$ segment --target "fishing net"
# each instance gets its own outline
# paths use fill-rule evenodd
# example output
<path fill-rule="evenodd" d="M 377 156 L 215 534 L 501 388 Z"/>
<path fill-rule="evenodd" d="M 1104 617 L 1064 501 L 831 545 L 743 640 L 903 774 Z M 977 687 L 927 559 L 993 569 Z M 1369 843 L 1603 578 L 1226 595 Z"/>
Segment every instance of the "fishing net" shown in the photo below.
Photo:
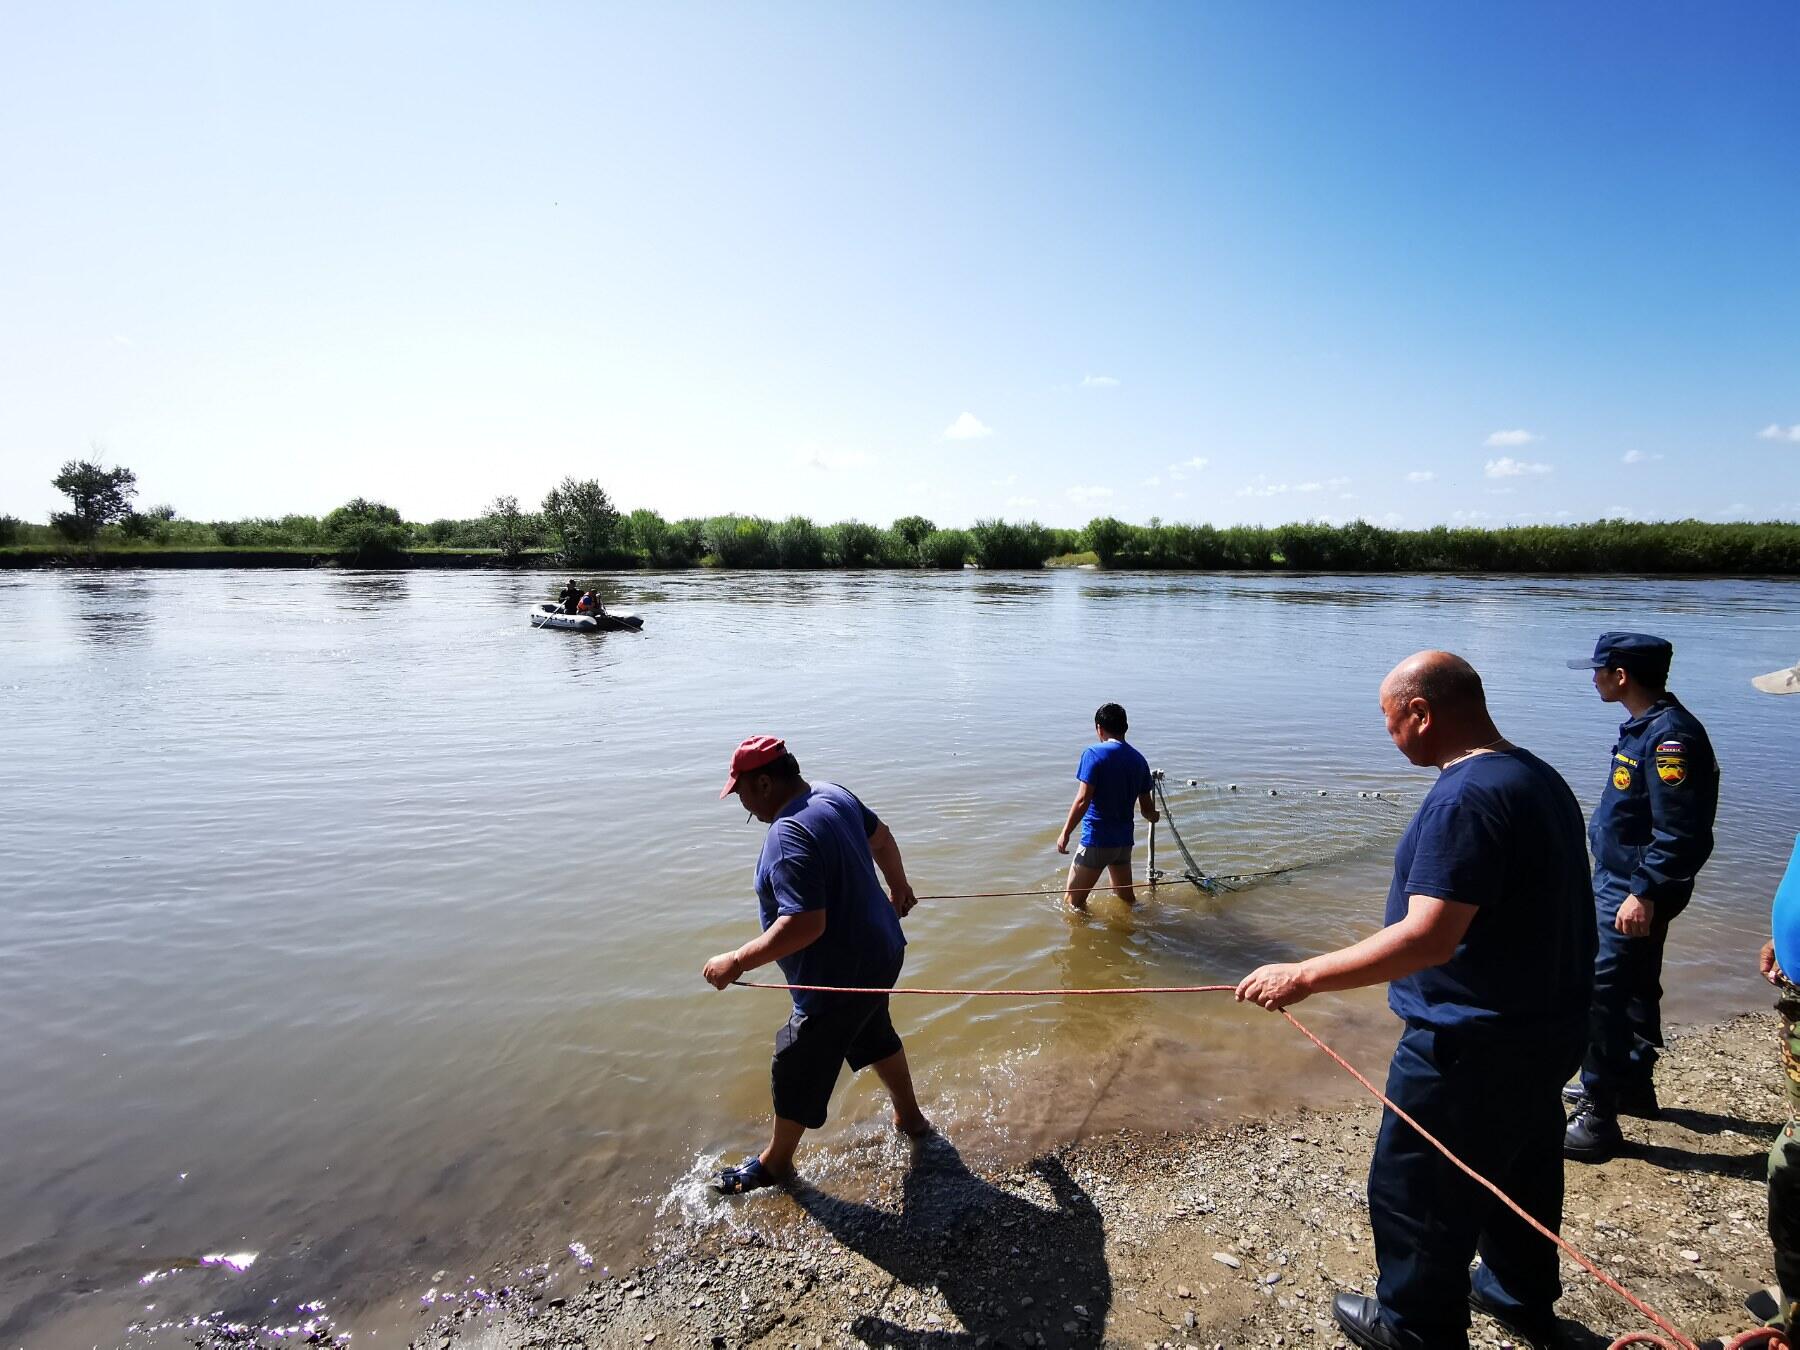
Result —
<path fill-rule="evenodd" d="M 1172 870 L 1151 860 L 1150 880 L 1185 880 L 1206 894 L 1241 890 L 1304 870 L 1342 861 L 1393 843 L 1405 826 L 1418 799 L 1414 793 L 1384 789 L 1334 790 L 1252 786 L 1166 778 L 1161 770 L 1152 776 L 1161 819 L 1158 829 L 1183 866 Z"/>

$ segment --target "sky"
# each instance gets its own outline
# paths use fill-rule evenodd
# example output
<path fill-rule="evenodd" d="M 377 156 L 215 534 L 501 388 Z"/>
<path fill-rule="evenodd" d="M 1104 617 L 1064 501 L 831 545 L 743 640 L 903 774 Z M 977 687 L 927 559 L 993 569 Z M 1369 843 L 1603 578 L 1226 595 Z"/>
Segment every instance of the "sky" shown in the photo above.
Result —
<path fill-rule="evenodd" d="M 499 493 L 533 503 L 564 475 L 598 479 L 624 509 L 967 523 L 989 515 L 1074 526 L 1098 515 L 1224 523 L 1359 518 L 1400 527 L 1634 518 L 1800 519 L 1800 6 L 1522 3 L 856 4 L 83 4 L 0 10 L 0 511 L 39 521 L 60 503 L 48 480 L 75 456 L 135 469 L 141 499 L 201 519 L 321 512 L 361 494 L 421 519 L 474 516 Z"/>

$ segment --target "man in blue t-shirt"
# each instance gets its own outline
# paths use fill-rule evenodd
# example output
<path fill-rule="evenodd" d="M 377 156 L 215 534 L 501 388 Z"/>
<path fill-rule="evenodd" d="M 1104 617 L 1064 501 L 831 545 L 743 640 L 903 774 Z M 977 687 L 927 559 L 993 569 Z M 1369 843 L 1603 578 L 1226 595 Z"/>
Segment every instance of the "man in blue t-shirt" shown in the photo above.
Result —
<path fill-rule="evenodd" d="M 1079 786 L 1057 841 L 1057 852 L 1065 854 L 1077 821 L 1081 824 L 1080 846 L 1072 861 L 1064 899 L 1073 910 L 1085 910 L 1087 898 L 1104 869 L 1115 890 L 1128 904 L 1136 904 L 1131 869 L 1131 856 L 1134 840 L 1134 805 L 1152 823 L 1159 818 L 1153 795 L 1151 775 L 1145 758 L 1124 740 L 1128 727 L 1125 710 L 1115 702 L 1102 705 L 1094 715 L 1097 744 L 1084 751 L 1076 774 Z"/>
<path fill-rule="evenodd" d="M 1381 685 L 1380 702 L 1390 738 L 1411 762 L 1441 771 L 1398 845 L 1383 929 L 1353 946 L 1296 963 L 1263 966 L 1240 982 L 1237 997 L 1277 1010 L 1316 993 L 1388 982 L 1390 1007 L 1405 1021 L 1385 1088 L 1393 1101 L 1553 1231 L 1560 1226 L 1563 1192 L 1561 1085 L 1582 1057 L 1595 947 L 1593 899 L 1581 810 L 1564 780 L 1542 760 L 1501 738 L 1489 715 L 1479 675 L 1449 652 L 1422 652 L 1396 667 Z M 1557 1340 L 1553 1306 L 1561 1291 L 1556 1248 L 1510 1215 L 1390 1110 L 1384 1114 L 1371 1165 L 1368 1196 L 1379 1274 L 1376 1299 L 1343 1292 L 1334 1301 L 1334 1318 L 1356 1345 L 1384 1350 L 1466 1349 L 1470 1307 L 1495 1318 L 1511 1335 L 1544 1346 Z"/>
<path fill-rule="evenodd" d="M 763 735 L 741 742 L 721 797 L 736 794 L 746 810 L 769 826 L 754 877 L 763 932 L 757 939 L 707 961 L 702 976 L 717 989 L 726 988 L 749 971 L 775 961 L 788 984 L 874 991 L 891 990 L 901 970 L 905 944 L 899 921 L 917 904 L 897 844 L 887 826 L 848 790 L 831 783 L 808 785 L 783 740 Z M 873 1067 L 893 1098 L 895 1127 L 914 1139 L 931 1129 L 918 1106 L 904 1049 L 889 1017 L 888 993 L 794 990 L 792 1016 L 776 1036 L 771 1075 L 774 1121 L 771 1142 L 761 1153 L 723 1171 L 714 1185 L 729 1195 L 787 1182 L 794 1176 L 794 1153 L 806 1129 L 823 1126 L 830 1097 L 842 1067 Z M 877 867 L 889 885 L 885 894 L 876 875 Z"/>

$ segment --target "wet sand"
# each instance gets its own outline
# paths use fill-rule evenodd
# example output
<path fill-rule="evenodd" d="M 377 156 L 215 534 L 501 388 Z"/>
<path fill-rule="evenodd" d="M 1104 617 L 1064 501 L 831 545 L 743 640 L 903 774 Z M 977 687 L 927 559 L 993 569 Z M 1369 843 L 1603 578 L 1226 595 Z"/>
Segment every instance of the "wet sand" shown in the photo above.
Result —
<path fill-rule="evenodd" d="M 667 1234 L 635 1269 L 582 1274 L 569 1263 L 466 1282 L 434 1307 L 410 1343 L 419 1350 L 626 1346 L 1344 1346 L 1328 1311 L 1336 1289 L 1373 1290 L 1375 1272 L 1363 1185 L 1380 1109 L 1373 1105 L 1324 1112 L 1304 1111 L 1187 1134 L 1116 1133 L 1082 1141 L 989 1176 L 970 1170 L 948 1138 L 914 1151 L 896 1141 L 877 1148 L 856 1192 L 847 1180 L 720 1203 L 712 1223 Z M 1784 1113 L 1773 1017 L 1763 1013 L 1678 1035 L 1658 1072 L 1664 1119 L 1624 1122 L 1630 1152 L 1605 1166 L 1569 1165 L 1564 1234 L 1692 1336 L 1712 1339 L 1754 1324 L 1741 1301 L 1774 1278 L 1764 1222 L 1763 1156 Z M 1565 1259 L 1564 1331 L 1599 1347 L 1628 1330 L 1650 1330 L 1633 1310 Z M 1494 1323 L 1475 1317 L 1470 1340 L 1485 1347 L 1512 1344 Z"/>

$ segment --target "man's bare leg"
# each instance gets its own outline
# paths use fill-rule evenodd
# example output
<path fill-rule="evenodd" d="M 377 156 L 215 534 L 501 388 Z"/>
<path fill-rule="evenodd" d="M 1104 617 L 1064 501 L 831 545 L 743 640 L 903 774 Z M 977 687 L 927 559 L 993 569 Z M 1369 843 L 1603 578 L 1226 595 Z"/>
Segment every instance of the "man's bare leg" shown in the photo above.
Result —
<path fill-rule="evenodd" d="M 1101 874 L 1100 869 L 1087 867 L 1072 862 L 1064 894 L 1064 902 L 1074 910 L 1085 911 L 1088 896 Z"/>
<path fill-rule="evenodd" d="M 932 1128 L 918 1106 L 905 1053 L 903 1049 L 871 1065 L 889 1092 L 893 1102 L 895 1127 L 906 1135 L 916 1138 L 928 1133 Z"/>
<path fill-rule="evenodd" d="M 788 1181 L 794 1174 L 794 1155 L 806 1128 L 801 1123 L 776 1116 L 774 1122 L 771 1141 L 759 1156 L 766 1170 L 780 1181 Z"/>
<path fill-rule="evenodd" d="M 1109 864 L 1107 870 L 1109 879 L 1116 894 L 1129 905 L 1136 905 L 1135 889 L 1133 884 L 1131 866 L 1129 862 Z"/>

